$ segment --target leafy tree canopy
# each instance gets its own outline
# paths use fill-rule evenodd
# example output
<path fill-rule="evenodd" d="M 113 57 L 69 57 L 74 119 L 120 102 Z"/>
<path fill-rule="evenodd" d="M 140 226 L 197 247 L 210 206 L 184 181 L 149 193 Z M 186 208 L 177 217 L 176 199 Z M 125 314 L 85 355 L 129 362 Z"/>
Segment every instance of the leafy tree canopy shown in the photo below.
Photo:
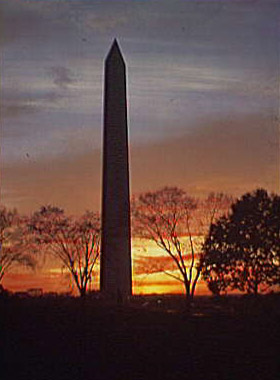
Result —
<path fill-rule="evenodd" d="M 266 190 L 258 189 L 255 191 L 244 195 L 232 205 L 231 211 L 227 217 L 220 218 L 217 222 L 212 224 L 204 246 L 205 252 L 202 275 L 207 282 L 210 289 L 215 293 L 219 293 L 228 289 L 238 289 L 238 290 L 256 294 L 262 290 L 266 290 L 273 285 L 279 285 L 280 275 L 280 199 L 278 195 L 269 195 Z"/>

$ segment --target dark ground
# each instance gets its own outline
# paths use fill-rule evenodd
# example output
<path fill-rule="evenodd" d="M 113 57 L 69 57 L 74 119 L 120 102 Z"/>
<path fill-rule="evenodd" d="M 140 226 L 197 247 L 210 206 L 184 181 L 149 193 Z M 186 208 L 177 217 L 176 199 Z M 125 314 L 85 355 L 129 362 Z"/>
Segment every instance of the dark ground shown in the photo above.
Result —
<path fill-rule="evenodd" d="M 181 297 L 154 297 L 136 298 L 130 306 L 116 306 L 102 305 L 100 301 L 93 299 L 82 300 L 68 297 L 46 298 L 23 298 L 8 297 L 0 300 L 1 314 L 1 380 L 21 380 L 57 380 L 115 379 L 126 380 L 151 379 L 252 379 L 256 380 L 277 379 L 280 373 L 277 368 L 279 361 L 279 332 L 280 300 L 278 294 L 257 299 L 230 297 L 221 301 L 215 301 L 207 297 L 197 298 L 195 305 L 190 313 L 183 312 Z"/>

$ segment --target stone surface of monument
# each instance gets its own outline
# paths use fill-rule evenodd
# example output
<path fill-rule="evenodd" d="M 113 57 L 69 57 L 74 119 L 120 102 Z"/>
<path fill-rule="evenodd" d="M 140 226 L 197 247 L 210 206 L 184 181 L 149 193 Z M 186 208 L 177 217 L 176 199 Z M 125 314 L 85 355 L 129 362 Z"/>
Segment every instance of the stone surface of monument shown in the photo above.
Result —
<path fill-rule="evenodd" d="M 132 293 L 131 254 L 130 200 L 129 181 L 128 135 L 127 118 L 126 75 L 126 66 L 116 39 L 114 41 L 105 61 L 104 106 L 103 154 L 103 178 L 102 201 L 102 222 L 101 255 L 100 289 L 103 295 L 114 300 L 125 301 Z"/>

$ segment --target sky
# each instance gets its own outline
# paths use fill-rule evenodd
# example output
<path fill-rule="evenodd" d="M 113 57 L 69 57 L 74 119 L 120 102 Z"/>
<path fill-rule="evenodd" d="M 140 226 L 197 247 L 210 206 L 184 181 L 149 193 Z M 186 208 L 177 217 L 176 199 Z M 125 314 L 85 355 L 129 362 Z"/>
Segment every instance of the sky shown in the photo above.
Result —
<path fill-rule="evenodd" d="M 100 206 L 103 90 L 103 63 L 114 37 L 118 38 L 127 66 L 130 150 L 131 192 L 137 193 L 169 185 L 177 185 L 196 195 L 206 195 L 211 189 L 239 195 L 260 186 L 274 192 L 279 190 L 279 148 L 278 125 L 279 89 L 279 51 L 277 21 L 279 2 L 271 0 L 224 1 L 164 0 L 95 1 L 79 0 L 0 0 L 1 20 L 1 203 L 28 213 L 47 203 L 56 204 L 70 213 L 82 213 L 87 209 L 99 210 Z"/>
<path fill-rule="evenodd" d="M 55 204 L 71 214 L 80 214 L 87 210 L 100 210 L 103 103 L 103 63 L 114 38 L 118 39 L 127 67 L 127 77 L 130 155 L 131 193 L 135 194 L 167 186 L 180 186 L 192 195 L 205 196 L 211 191 L 222 191 L 237 196 L 260 187 L 279 193 L 279 30 L 278 26 L 279 2 L 275 0 L 107 0 L 0 0 L 1 121 L 1 204 L 28 214 L 45 204 Z"/>

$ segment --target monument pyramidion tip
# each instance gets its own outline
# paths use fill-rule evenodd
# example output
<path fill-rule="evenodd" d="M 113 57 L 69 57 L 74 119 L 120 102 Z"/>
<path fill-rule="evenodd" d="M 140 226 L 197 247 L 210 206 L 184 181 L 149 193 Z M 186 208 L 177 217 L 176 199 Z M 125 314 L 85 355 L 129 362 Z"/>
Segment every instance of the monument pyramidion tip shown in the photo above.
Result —
<path fill-rule="evenodd" d="M 114 58 L 118 58 L 119 59 L 124 63 L 124 59 L 118 42 L 116 38 L 113 41 L 113 42 L 107 56 L 105 60 L 106 62 Z"/>

